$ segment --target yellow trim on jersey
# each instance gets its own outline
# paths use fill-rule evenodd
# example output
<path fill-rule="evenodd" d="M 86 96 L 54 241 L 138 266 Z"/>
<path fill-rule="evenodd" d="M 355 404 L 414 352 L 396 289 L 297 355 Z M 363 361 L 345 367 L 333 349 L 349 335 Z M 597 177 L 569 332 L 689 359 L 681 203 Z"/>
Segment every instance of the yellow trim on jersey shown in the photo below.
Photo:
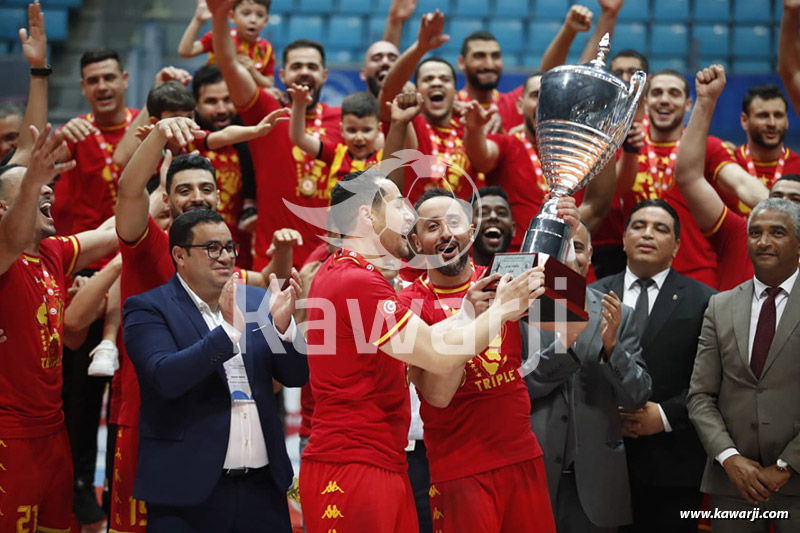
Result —
<path fill-rule="evenodd" d="M 39 524 L 37 524 L 37 532 L 44 533 L 70 533 L 70 529 L 64 529 L 48 528 Z"/>
<path fill-rule="evenodd" d="M 143 233 L 136 241 L 131 244 L 126 243 L 124 244 L 130 248 L 135 248 L 145 240 L 149 233 L 150 228 L 148 223 L 148 225 Z"/>
<path fill-rule="evenodd" d="M 239 108 L 237 106 L 237 111 L 244 112 L 250 110 L 256 103 L 260 96 L 260 92 L 264 89 L 257 88 L 253 96 L 246 106 Z"/>
<path fill-rule="evenodd" d="M 31 256 L 27 254 L 23 253 L 22 258 L 30 262 L 39 263 L 41 259 L 37 256 Z"/>
<path fill-rule="evenodd" d="M 714 172 L 712 177 L 712 181 L 716 182 L 717 180 L 718 175 L 722 168 L 723 168 L 727 165 L 733 163 L 732 161 L 722 161 L 716 168 Z"/>
<path fill-rule="evenodd" d="M 341 261 L 345 259 L 349 259 L 353 261 L 357 264 L 359 265 L 361 264 L 356 258 L 349 256 L 343 256 L 334 260 L 337 262 Z"/>
<path fill-rule="evenodd" d="M 80 254 L 80 244 L 75 235 L 65 237 L 72 242 L 74 250 L 72 259 L 68 268 L 63 275 L 70 276 L 73 272 L 78 258 Z"/>
<path fill-rule="evenodd" d="M 383 344 L 395 333 L 404 326 L 407 321 L 412 314 L 412 311 L 409 309 L 405 315 L 385 334 L 377 341 L 372 344 L 379 347 Z"/>
<path fill-rule="evenodd" d="M 725 219 L 729 211 L 727 206 L 723 205 L 723 210 L 719 218 L 712 229 L 707 232 L 702 233 L 704 236 L 708 237 L 712 236 L 717 233 Z"/>

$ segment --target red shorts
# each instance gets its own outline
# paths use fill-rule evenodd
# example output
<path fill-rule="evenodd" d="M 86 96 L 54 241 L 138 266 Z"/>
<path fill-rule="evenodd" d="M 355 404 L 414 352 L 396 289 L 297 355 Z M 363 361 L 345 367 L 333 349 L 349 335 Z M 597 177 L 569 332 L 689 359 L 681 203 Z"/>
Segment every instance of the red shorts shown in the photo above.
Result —
<path fill-rule="evenodd" d="M 301 467 L 299 485 L 304 521 L 308 533 L 327 533 L 335 530 L 341 533 L 368 531 L 372 533 L 417 533 L 419 528 L 413 494 L 407 473 L 394 472 L 362 463 L 327 463 L 303 459 Z"/>
<path fill-rule="evenodd" d="M 111 516 L 109 520 L 109 533 L 147 533 L 147 518 L 145 502 L 133 498 L 138 460 L 138 427 L 119 426 L 118 429 L 114 461 L 113 493 L 111 501 Z"/>
<path fill-rule="evenodd" d="M 69 533 L 72 513 L 73 491 L 73 477 L 72 460 L 66 428 L 62 426 L 60 430 L 48 436 L 28 439 L 0 439 L 0 532 L 33 533 L 37 531 L 51 533 Z"/>
<path fill-rule="evenodd" d="M 539 458 L 467 477 L 430 485 L 431 512 L 434 531 L 446 533 L 470 532 L 475 533 L 514 533 L 522 531 L 534 531 L 538 533 L 556 533 L 549 495 L 543 458 Z"/>

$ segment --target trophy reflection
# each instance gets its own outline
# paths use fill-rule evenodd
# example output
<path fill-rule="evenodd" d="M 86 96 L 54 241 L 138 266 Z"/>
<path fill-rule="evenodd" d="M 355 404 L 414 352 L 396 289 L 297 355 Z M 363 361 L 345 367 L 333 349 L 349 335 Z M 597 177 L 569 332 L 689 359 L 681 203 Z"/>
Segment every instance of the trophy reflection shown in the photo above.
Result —
<path fill-rule="evenodd" d="M 489 269 L 490 274 L 496 273 L 517 275 L 536 265 L 545 265 L 545 294 L 537 300 L 530 314 L 538 322 L 584 321 L 589 318 L 584 308 L 586 283 L 584 278 L 565 264 L 569 250 L 569 225 L 556 215 L 556 204 L 561 196 L 569 196 L 586 186 L 615 155 L 625 138 L 633 120 L 646 80 L 645 72 L 636 72 L 628 85 L 609 71 L 604 60 L 610 48 L 610 41 L 607 33 L 599 43 L 597 58 L 583 65 L 565 65 L 546 71 L 541 80 L 536 126 L 539 156 L 551 196 L 530 224 L 519 253 L 496 254 Z"/>

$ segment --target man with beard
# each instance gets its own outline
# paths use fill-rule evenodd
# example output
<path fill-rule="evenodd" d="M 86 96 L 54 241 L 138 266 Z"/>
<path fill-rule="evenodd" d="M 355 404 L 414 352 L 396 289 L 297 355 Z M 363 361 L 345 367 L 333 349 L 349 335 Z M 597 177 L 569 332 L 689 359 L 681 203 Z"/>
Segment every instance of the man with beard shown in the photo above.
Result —
<path fill-rule="evenodd" d="M 164 147 L 170 139 L 183 146 L 205 135 L 193 121 L 182 116 L 159 121 L 134 154 L 120 179 L 116 226 L 123 260 L 121 275 L 121 301 L 123 305 L 127 298 L 150 290 L 166 282 L 174 275 L 175 267 L 171 258 L 167 235 L 149 214 L 149 198 L 145 188 L 147 183 L 158 167 Z M 120 361 L 121 402 L 118 418 L 119 426 L 115 457 L 111 520 L 111 531 L 146 532 L 146 508 L 144 503 L 132 499 L 137 462 L 140 393 L 135 372 L 119 341 Z M 216 210 L 219 204 L 219 193 L 216 182 L 215 169 L 207 159 L 193 154 L 184 154 L 174 159 L 167 172 L 165 198 L 173 218 L 185 212 L 197 209 Z M 241 271 L 241 278 L 250 284 L 266 287 L 265 272 Z"/>
<path fill-rule="evenodd" d="M 302 236 L 302 245 L 298 247 L 294 255 L 295 264 L 302 265 L 307 257 L 319 244 L 316 226 L 294 216 L 283 201 L 310 208 L 327 207 L 328 202 L 324 194 L 328 189 L 328 170 L 323 162 L 315 160 L 290 142 L 287 124 L 279 124 L 273 135 L 251 141 L 250 145 L 256 172 L 256 191 L 259 216 L 256 225 L 253 265 L 255 269 L 262 269 L 269 261 L 265 254 L 271 237 L 276 230 L 286 227 L 296 228 Z M 306 85 L 314 96 L 307 107 L 306 120 L 307 132 L 322 140 L 338 143 L 342 141 L 340 130 L 341 113 L 339 108 L 333 108 L 319 102 L 320 93 L 327 78 L 324 47 L 318 42 L 301 39 L 288 44 L 283 51 L 283 65 L 278 74 L 284 86 Z M 233 0 L 208 0 L 208 6 L 212 14 L 212 27 L 214 48 L 218 64 L 229 89 L 231 100 L 238 110 L 245 124 L 254 125 L 282 105 L 267 92 L 258 87 L 246 68 L 237 61 L 235 47 L 229 31 L 227 19 Z"/>
<path fill-rule="evenodd" d="M 682 74 L 671 70 L 663 70 L 650 77 L 646 95 L 646 103 L 651 125 L 649 134 L 638 157 L 638 167 L 634 176 L 620 176 L 623 181 L 634 184 L 621 198 L 623 209 L 627 212 L 640 201 L 648 199 L 664 198 L 679 214 L 684 223 L 684 231 L 673 267 L 679 272 L 713 287 L 717 286 L 717 263 L 715 254 L 701 232 L 675 182 L 674 171 L 679 146 L 688 153 L 704 148 L 681 142 L 684 116 L 690 110 L 692 102 L 690 96 L 688 83 Z M 743 169 L 736 164 L 731 153 L 719 138 L 707 136 L 704 169 L 705 178 L 747 205 L 753 205 L 766 195 L 763 184 L 749 176 Z"/>
<path fill-rule="evenodd" d="M 487 348 L 467 362 L 462 372 L 449 379 L 422 372 L 423 386 L 418 387 L 421 415 L 424 425 L 424 440 L 430 465 L 430 498 L 434 531 L 468 531 L 477 533 L 529 531 L 555 531 L 546 485 L 546 477 L 541 451 L 529 424 L 530 402 L 525 383 L 519 374 L 522 358 L 519 325 L 514 321 L 505 325 Z M 473 286 L 480 287 L 499 276 L 481 278 L 487 267 L 476 267 L 470 262 L 468 251 L 474 230 L 470 223 L 471 207 L 444 189 L 428 189 L 415 204 L 418 217 L 411 239 L 416 252 L 428 258 L 428 271 L 400 293 L 399 301 L 412 308 L 425 323 L 433 325 L 461 313 L 462 300 Z M 558 210 L 573 224 L 577 224 L 577 213 L 572 199 L 563 199 Z M 472 312 L 479 313 L 489 300 L 491 293 L 482 293 Z"/>
<path fill-rule="evenodd" d="M 0 160 L 17 147 L 21 127 L 24 113 L 20 106 L 10 103 L 2 103 L 0 106 Z"/>
<path fill-rule="evenodd" d="M 365 82 L 367 86 L 367 90 L 377 98 L 383 86 L 383 83 L 390 68 L 398 58 L 400 54 L 396 45 L 387 41 L 377 41 L 368 48 L 365 56 L 363 65 L 359 73 L 361 80 Z"/>
<path fill-rule="evenodd" d="M 463 142 L 463 126 L 453 115 L 456 92 L 455 88 L 456 74 L 452 66 L 443 59 L 435 57 L 422 58 L 429 52 L 441 46 L 449 38 L 443 34 L 445 16 L 437 10 L 422 17 L 417 41 L 399 57 L 387 74 L 378 100 L 381 105 L 381 117 L 385 127 L 391 122 L 391 103 L 402 90 L 407 81 L 414 75 L 417 91 L 421 94 L 423 102 L 422 113 L 414 118 L 409 126 L 405 147 L 418 150 L 423 154 L 434 156 L 429 170 L 417 172 L 409 165 L 405 167 L 403 195 L 413 202 L 429 187 L 442 187 L 453 191 L 457 197 L 468 201 L 481 181 L 480 176 L 472 175 L 472 167 Z M 414 181 L 418 175 L 430 177 L 419 181 Z"/>
<path fill-rule="evenodd" d="M 512 207 L 506 192 L 501 186 L 486 186 L 479 189 L 476 196 L 472 197 L 473 219 L 476 230 L 476 235 L 472 249 L 472 260 L 476 266 L 488 267 L 496 253 L 504 253 L 508 251 L 516 234 L 516 224 L 513 217 Z"/>

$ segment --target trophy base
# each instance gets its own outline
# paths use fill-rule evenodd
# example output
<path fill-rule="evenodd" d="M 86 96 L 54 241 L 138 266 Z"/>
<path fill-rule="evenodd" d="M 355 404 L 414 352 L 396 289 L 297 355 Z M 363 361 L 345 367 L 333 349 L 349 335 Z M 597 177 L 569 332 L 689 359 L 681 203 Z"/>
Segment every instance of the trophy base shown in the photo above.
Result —
<path fill-rule="evenodd" d="M 529 310 L 529 316 L 524 320 L 544 324 L 563 322 L 583 322 L 588 320 L 588 314 L 585 309 L 586 287 L 586 282 L 585 278 L 553 257 L 543 253 L 496 253 L 488 269 L 488 274 L 501 273 L 516 276 L 533 267 L 540 265 L 545 266 L 545 293 L 535 301 Z M 488 291 L 496 289 L 496 283 L 487 287 Z"/>

